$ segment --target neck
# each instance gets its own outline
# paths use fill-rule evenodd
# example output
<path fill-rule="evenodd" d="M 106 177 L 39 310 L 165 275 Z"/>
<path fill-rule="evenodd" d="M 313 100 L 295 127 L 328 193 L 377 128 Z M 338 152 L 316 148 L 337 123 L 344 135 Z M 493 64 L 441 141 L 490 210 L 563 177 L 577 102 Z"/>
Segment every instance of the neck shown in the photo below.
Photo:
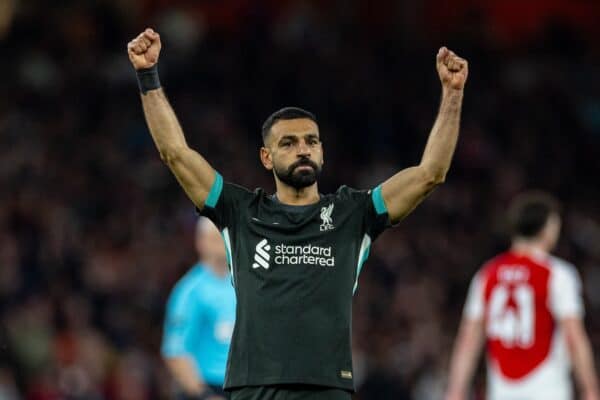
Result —
<path fill-rule="evenodd" d="M 533 254 L 547 254 L 549 250 L 548 249 L 541 240 L 534 239 L 515 238 L 512 243 L 511 250 L 518 253 Z"/>
<path fill-rule="evenodd" d="M 308 205 L 317 203 L 320 198 L 316 181 L 313 185 L 299 189 L 287 185 L 277 179 L 276 180 L 276 194 L 277 198 L 281 203 L 289 205 Z"/>

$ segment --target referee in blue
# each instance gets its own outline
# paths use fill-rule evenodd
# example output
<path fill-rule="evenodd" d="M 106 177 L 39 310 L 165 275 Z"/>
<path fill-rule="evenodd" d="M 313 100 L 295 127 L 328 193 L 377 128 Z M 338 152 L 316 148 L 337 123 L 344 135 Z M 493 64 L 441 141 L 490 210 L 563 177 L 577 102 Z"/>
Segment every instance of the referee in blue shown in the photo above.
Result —
<path fill-rule="evenodd" d="M 161 352 L 171 373 L 177 382 L 181 400 L 219 400 L 227 398 L 222 388 L 224 382 L 227 359 L 235 318 L 235 294 L 228 269 L 226 250 L 220 233 L 210 220 L 204 217 L 199 218 L 196 230 L 196 249 L 199 255 L 199 260 L 179 281 L 171 292 L 167 305 L 162 346 Z"/>

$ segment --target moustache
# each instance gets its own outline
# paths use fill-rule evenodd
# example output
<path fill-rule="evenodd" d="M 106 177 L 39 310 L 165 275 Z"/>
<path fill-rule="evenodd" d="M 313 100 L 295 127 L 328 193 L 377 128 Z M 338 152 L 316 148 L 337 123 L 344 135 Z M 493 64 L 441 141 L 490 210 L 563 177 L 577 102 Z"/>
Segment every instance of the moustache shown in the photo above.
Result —
<path fill-rule="evenodd" d="M 304 166 L 308 166 L 312 167 L 314 171 L 318 171 L 318 165 L 313 161 L 309 159 L 301 159 L 291 164 L 288 170 L 289 172 L 294 171 L 297 167 Z"/>

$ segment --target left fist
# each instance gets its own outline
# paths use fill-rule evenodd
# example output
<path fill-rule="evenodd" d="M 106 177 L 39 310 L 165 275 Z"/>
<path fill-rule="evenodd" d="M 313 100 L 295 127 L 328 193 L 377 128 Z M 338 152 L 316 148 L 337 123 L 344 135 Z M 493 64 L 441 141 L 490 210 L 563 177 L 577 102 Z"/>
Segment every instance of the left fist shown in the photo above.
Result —
<path fill-rule="evenodd" d="M 444 88 L 447 89 L 461 90 L 464 88 L 468 74 L 468 62 L 464 59 L 458 56 L 453 52 L 445 47 L 441 47 L 438 52 L 436 59 L 436 65 L 440 80 Z"/>

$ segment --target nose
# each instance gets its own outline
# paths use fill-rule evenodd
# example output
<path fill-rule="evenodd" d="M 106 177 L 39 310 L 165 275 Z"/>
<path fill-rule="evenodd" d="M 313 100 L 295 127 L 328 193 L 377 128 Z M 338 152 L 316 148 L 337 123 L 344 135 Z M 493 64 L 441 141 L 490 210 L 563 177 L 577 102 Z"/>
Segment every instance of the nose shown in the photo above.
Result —
<path fill-rule="evenodd" d="M 305 141 L 301 140 L 302 141 L 299 141 L 297 149 L 297 154 L 299 157 L 303 157 L 310 156 L 310 147 Z"/>

